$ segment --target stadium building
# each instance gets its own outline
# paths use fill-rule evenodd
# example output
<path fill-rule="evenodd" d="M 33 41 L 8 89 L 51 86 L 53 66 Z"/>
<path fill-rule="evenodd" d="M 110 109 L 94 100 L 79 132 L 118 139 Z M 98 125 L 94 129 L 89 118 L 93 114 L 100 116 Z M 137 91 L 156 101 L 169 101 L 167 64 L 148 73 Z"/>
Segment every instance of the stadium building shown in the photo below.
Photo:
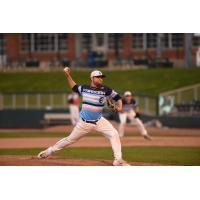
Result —
<path fill-rule="evenodd" d="M 145 65 L 156 65 L 155 59 L 160 59 L 159 62 L 164 60 L 164 65 L 168 63 L 169 67 L 171 62 L 175 66 L 196 65 L 196 54 L 197 50 L 200 45 L 200 37 L 198 37 L 194 34 L 172 33 L 158 34 L 154 33 L 80 33 L 76 34 L 70 33 L 0 33 L 0 66 L 58 66 L 64 64 L 70 64 L 76 66 L 107 66 L 116 64 Z"/>

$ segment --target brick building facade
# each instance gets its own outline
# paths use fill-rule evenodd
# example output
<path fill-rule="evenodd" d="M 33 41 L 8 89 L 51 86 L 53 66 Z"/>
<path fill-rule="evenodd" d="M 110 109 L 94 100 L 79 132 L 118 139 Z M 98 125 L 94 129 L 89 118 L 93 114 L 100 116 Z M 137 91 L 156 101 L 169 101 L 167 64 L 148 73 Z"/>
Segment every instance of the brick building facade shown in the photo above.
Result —
<path fill-rule="evenodd" d="M 177 33 L 169 34 L 167 33 L 163 34 L 147 33 L 149 34 L 136 33 L 108 34 L 93 34 L 85 33 L 81 34 L 66 33 L 59 34 L 45 33 L 46 34 L 39 33 L 33 34 L 23 33 L 25 34 L 17 33 L 5 33 L 0 35 L 0 48 L 1 64 L 2 60 L 7 63 L 14 61 L 36 59 L 42 62 L 46 63 L 53 59 L 67 59 L 71 61 L 78 59 L 87 58 L 90 51 L 102 52 L 105 56 L 107 60 L 112 60 L 117 56 L 121 58 L 144 57 L 157 57 L 168 58 L 176 63 L 180 62 L 180 66 L 184 64 L 184 58 L 185 52 L 184 48 L 185 44 L 185 34 Z M 192 58 L 193 63 L 195 63 L 195 57 L 197 49 L 200 45 L 200 38 L 192 34 L 191 46 Z"/>

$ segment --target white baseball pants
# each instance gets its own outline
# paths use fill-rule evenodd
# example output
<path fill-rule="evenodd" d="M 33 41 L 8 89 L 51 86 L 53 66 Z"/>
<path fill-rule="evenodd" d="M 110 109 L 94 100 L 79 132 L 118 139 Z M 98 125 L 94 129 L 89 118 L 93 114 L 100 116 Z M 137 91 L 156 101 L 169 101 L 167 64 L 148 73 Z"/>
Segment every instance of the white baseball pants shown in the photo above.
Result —
<path fill-rule="evenodd" d="M 121 137 L 125 136 L 124 135 L 125 123 L 126 125 L 127 118 L 129 119 L 132 125 L 136 125 L 136 126 L 138 129 L 141 135 L 143 136 L 148 134 L 146 129 L 145 128 L 143 123 L 139 118 L 135 118 L 136 113 L 132 110 L 133 111 L 123 113 L 119 113 L 119 115 L 120 123 L 118 129 L 120 138 Z"/>
<path fill-rule="evenodd" d="M 76 105 L 70 104 L 72 105 L 69 105 L 70 116 L 72 125 L 76 125 L 76 124 L 79 120 L 79 107 Z"/>
<path fill-rule="evenodd" d="M 117 131 L 108 120 L 107 120 L 103 117 L 101 117 L 99 121 L 95 124 L 89 123 L 84 122 L 82 119 L 79 119 L 78 123 L 76 125 L 69 136 L 64 138 L 59 141 L 54 145 L 52 147 L 53 152 L 59 151 L 65 147 L 69 146 L 70 144 L 74 143 L 84 136 L 88 133 L 95 130 L 96 131 L 101 132 L 105 137 L 109 139 L 111 144 L 115 159 L 117 159 L 117 160 L 122 158 L 121 145 L 120 139 Z"/>

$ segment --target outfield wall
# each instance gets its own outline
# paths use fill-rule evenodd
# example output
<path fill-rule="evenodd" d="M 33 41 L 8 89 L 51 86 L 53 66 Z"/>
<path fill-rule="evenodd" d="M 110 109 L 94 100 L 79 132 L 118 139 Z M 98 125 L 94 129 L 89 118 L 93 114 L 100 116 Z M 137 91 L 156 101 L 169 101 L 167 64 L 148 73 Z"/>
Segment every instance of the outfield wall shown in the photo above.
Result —
<path fill-rule="evenodd" d="M 0 128 L 42 128 L 43 126 L 44 125 L 40 122 L 43 120 L 45 112 L 46 113 L 66 113 L 69 111 L 67 110 L 62 109 L 48 110 L 44 110 L 46 109 L 41 110 L 33 109 L 34 110 L 28 109 L 29 110 L 21 109 L 15 109 L 17 110 L 7 109 L 9 110 L 4 110 L 0 111 Z"/>
<path fill-rule="evenodd" d="M 0 111 L 0 128 L 42 128 L 43 124 L 41 123 L 44 118 L 44 114 L 47 113 L 68 113 L 68 110 L 64 109 L 45 110 L 38 110 L 36 109 L 32 110 L 18 109 L 16 110 L 4 110 Z M 158 119 L 163 125 L 164 126 L 170 127 L 185 128 L 200 128 L 200 116 L 198 117 L 175 117 L 169 116 L 155 117 L 144 115 L 140 116 L 144 122 L 146 122 L 153 119 Z M 114 120 L 118 121 L 118 117 L 117 114 L 113 115 L 114 114 L 109 111 L 104 111 L 104 116 L 110 119 L 110 120 Z M 69 123 L 69 119 L 68 122 L 66 119 L 66 123 Z"/>

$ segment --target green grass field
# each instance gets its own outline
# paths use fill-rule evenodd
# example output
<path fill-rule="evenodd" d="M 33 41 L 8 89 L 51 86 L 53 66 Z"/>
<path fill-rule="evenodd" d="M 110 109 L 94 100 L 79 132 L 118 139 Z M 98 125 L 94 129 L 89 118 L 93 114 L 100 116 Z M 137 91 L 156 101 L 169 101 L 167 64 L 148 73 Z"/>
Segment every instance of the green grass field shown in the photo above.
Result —
<path fill-rule="evenodd" d="M 200 166 L 200 147 L 123 147 L 123 156 L 127 161 L 132 162 L 158 163 L 165 165 L 185 165 Z M 82 147 L 80 148 L 72 148 L 64 149 L 55 155 L 68 158 L 91 159 L 98 159 L 111 160 L 113 159 L 112 152 L 111 148 L 104 148 Z M 44 149 L 38 148 L 32 149 L 0 149 L 0 155 L 37 155 L 37 153 Z"/>
<path fill-rule="evenodd" d="M 131 91 L 142 92 L 153 95 L 156 95 L 162 92 L 167 91 L 189 85 L 195 84 L 200 82 L 200 68 L 176 68 L 174 69 L 154 69 L 126 70 L 117 70 L 113 71 L 103 70 L 107 77 L 104 83 L 109 86 L 114 88 L 118 91 L 133 90 Z M 62 69 L 61 72 L 18 72 L 14 73 L 2 72 L 0 74 L 0 92 L 19 91 L 43 91 L 62 90 L 71 91 L 67 85 Z M 79 71 L 77 70 L 72 71 L 72 75 L 75 81 L 80 84 L 85 84 L 89 83 L 89 74 L 92 70 L 83 70 Z"/>

